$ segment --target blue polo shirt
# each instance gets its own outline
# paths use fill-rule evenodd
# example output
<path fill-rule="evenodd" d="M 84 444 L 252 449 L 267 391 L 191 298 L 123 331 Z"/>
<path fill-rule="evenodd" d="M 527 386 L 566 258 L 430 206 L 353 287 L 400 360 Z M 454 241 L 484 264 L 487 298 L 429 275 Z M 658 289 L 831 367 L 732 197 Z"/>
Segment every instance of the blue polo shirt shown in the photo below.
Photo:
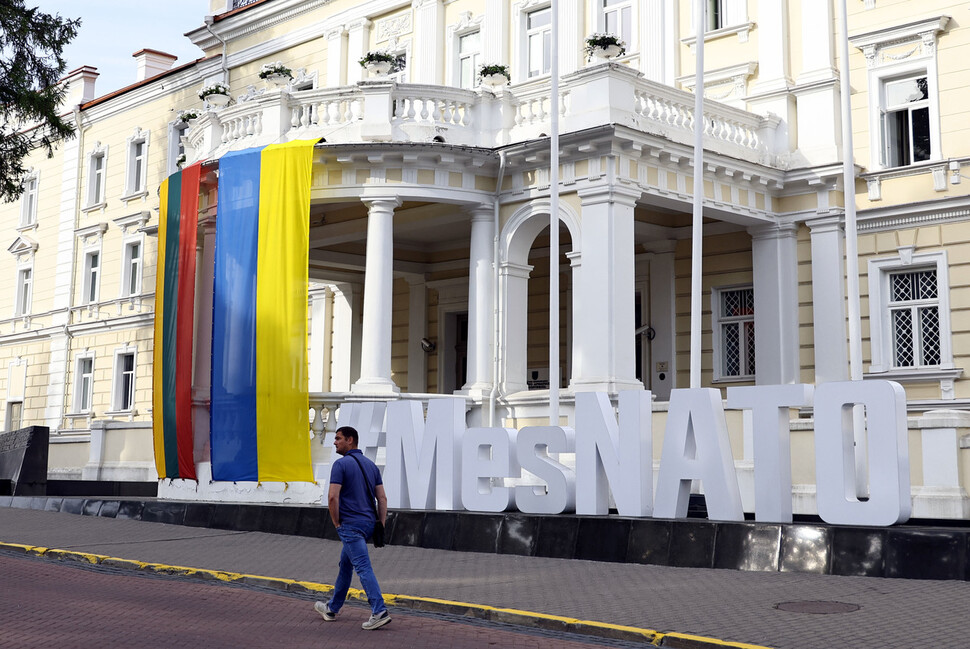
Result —
<path fill-rule="evenodd" d="M 369 498 L 368 491 L 361 468 L 367 472 L 372 492 L 376 492 L 376 485 L 383 485 L 382 476 L 377 466 L 358 449 L 353 449 L 345 456 L 340 457 L 332 465 L 330 483 L 342 485 L 339 497 L 339 513 L 341 525 L 348 524 L 352 526 L 356 522 L 369 525 L 376 521 L 375 510 L 376 502 Z M 360 462 L 360 467 L 351 454 Z"/>

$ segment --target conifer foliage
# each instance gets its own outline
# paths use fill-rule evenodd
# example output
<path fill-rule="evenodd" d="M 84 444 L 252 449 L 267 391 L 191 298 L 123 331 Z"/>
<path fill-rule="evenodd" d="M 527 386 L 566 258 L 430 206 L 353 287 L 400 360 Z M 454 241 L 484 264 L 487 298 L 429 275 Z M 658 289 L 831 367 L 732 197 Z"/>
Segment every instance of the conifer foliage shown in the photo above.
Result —
<path fill-rule="evenodd" d="M 46 149 L 48 156 L 52 156 L 54 145 L 60 140 L 74 136 L 73 126 L 62 118 L 61 113 L 70 107 L 60 106 L 66 90 L 58 81 L 67 67 L 62 54 L 63 49 L 76 35 L 81 19 L 67 19 L 25 6 L 25 0 L 0 0 L 0 199 L 10 201 L 19 197 L 22 191 L 23 160 L 31 150 L 38 147 Z"/>

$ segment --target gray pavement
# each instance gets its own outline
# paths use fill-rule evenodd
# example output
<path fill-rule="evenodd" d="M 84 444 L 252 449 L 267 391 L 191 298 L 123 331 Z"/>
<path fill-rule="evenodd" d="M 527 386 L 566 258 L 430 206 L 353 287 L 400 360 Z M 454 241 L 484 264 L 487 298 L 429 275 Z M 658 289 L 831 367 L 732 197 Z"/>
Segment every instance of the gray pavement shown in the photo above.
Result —
<path fill-rule="evenodd" d="M 788 649 L 828 647 L 903 647 L 964 648 L 970 646 L 970 617 L 963 612 L 970 597 L 970 582 L 827 576 L 795 573 L 762 573 L 666 567 L 444 551 L 390 546 L 370 553 L 384 592 L 395 594 L 437 598 L 657 630 L 700 635 L 721 640 Z M 0 542 L 57 548 L 149 562 L 333 584 L 340 545 L 328 540 L 250 532 L 225 531 L 0 507 Z M 776 605 L 789 602 L 835 602 L 859 606 L 856 611 L 824 614 L 781 610 Z"/>

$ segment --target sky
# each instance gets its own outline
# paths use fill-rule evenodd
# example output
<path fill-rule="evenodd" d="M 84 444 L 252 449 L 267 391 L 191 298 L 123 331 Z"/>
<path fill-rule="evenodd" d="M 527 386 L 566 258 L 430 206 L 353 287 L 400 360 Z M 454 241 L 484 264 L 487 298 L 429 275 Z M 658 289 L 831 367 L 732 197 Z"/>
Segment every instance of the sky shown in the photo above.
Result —
<path fill-rule="evenodd" d="M 131 54 L 144 48 L 160 50 L 177 56 L 176 66 L 198 59 L 203 53 L 182 34 L 203 25 L 203 19 L 209 8 L 209 0 L 164 0 L 160 2 L 150 2 L 142 0 L 26 0 L 26 6 L 37 6 L 46 13 L 58 14 L 66 18 L 82 18 L 82 23 L 78 35 L 65 49 L 68 72 L 84 65 L 97 67 L 100 74 L 96 83 L 96 95 L 101 96 L 135 82 L 137 65 Z"/>

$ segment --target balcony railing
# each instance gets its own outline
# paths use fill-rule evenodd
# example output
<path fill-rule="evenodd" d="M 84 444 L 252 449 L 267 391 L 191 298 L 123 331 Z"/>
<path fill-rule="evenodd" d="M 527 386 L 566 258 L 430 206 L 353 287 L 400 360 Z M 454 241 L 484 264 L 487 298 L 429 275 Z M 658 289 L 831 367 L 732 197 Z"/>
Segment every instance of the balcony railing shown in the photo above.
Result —
<path fill-rule="evenodd" d="M 401 84 L 389 79 L 372 79 L 352 85 L 291 92 L 274 90 L 250 93 L 229 107 L 208 111 L 188 133 L 189 160 L 217 157 L 230 150 L 296 139 L 324 138 L 331 143 L 374 142 L 442 142 L 470 146 L 491 147 L 532 139 L 548 133 L 551 111 L 547 80 L 525 83 L 495 91 L 484 89 L 471 90 L 420 84 Z M 693 94 L 650 81 L 628 66 L 611 63 L 587 68 L 562 77 L 558 111 L 562 134 L 607 124 L 622 125 L 686 145 L 692 144 L 695 125 Z M 709 100 L 704 117 L 705 146 L 710 151 L 760 164 L 775 165 L 777 118 L 767 118 Z"/>

